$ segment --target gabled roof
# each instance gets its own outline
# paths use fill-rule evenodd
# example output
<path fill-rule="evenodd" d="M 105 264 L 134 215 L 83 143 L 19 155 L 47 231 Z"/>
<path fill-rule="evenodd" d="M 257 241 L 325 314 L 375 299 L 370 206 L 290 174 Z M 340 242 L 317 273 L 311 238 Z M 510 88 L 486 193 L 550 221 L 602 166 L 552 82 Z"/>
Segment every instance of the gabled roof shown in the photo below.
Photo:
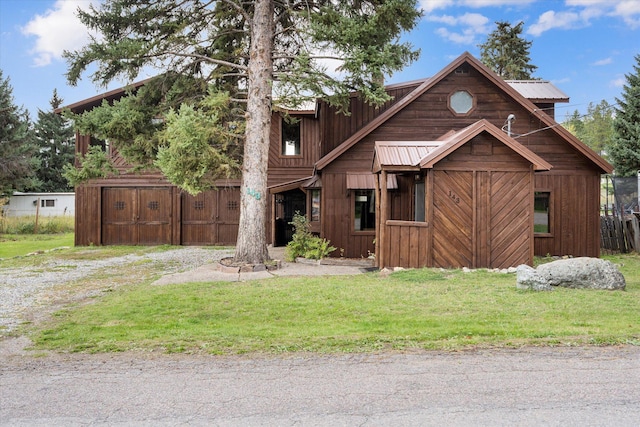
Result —
<path fill-rule="evenodd" d="M 400 111 L 433 87 L 448 75 L 454 72 L 457 68 L 466 63 L 473 67 L 521 106 L 535 116 L 550 130 L 560 136 L 579 152 L 590 160 L 605 173 L 611 173 L 613 169 L 611 165 L 545 113 L 538 110 L 535 104 L 528 100 L 501 78 L 469 53 L 465 52 L 430 79 L 426 80 L 411 92 L 362 128 L 317 162 L 315 166 L 318 171 L 323 169 L 364 138 L 382 125 Z"/>
<path fill-rule="evenodd" d="M 435 141 L 399 141 L 394 142 L 376 141 L 375 146 L 374 162 L 373 171 L 377 172 L 383 169 L 392 171 L 429 169 L 476 136 L 484 132 L 488 133 L 534 165 L 534 170 L 550 170 L 553 166 L 512 138 L 507 135 L 487 120 L 483 119 L 457 132 L 445 134 L 446 138 L 440 138 Z"/>
<path fill-rule="evenodd" d="M 474 137 L 483 132 L 487 132 L 534 165 L 534 170 L 550 170 L 552 165 L 512 138 L 507 135 L 487 120 L 483 119 L 475 123 L 450 136 L 448 139 L 444 140 L 440 146 L 426 155 L 420 162 L 420 168 L 431 168 L 437 163 Z"/>
<path fill-rule="evenodd" d="M 59 108 L 53 111 L 58 114 L 64 109 L 68 109 L 77 114 L 90 110 L 95 107 L 101 105 L 103 100 L 111 101 L 119 99 L 126 95 L 128 91 L 136 90 L 153 79 L 152 77 L 144 80 L 136 82 L 126 86 L 103 93 L 87 99 L 83 100 Z"/>
<path fill-rule="evenodd" d="M 131 91 L 135 91 L 155 78 L 151 77 L 122 87 L 105 92 L 69 105 L 60 107 L 53 111 L 59 115 L 64 109 L 68 109 L 75 113 L 81 113 L 90 110 L 95 107 L 101 105 L 103 100 L 111 101 L 120 99 L 126 95 Z M 286 106 L 281 106 L 278 110 L 288 114 L 303 115 L 313 115 L 317 116 L 318 112 L 318 104 L 317 100 L 309 100 L 296 107 Z"/>

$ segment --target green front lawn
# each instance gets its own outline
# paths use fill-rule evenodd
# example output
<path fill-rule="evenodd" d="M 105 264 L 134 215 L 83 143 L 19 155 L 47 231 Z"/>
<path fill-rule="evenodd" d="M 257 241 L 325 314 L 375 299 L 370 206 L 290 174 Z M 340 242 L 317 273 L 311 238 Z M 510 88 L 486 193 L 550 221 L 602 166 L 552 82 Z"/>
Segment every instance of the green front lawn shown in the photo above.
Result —
<path fill-rule="evenodd" d="M 405 270 L 384 278 L 377 273 L 343 277 L 277 278 L 239 283 L 213 282 L 151 287 L 148 281 L 118 288 L 97 299 L 94 304 L 71 308 L 59 313 L 42 329 L 31 331 L 36 348 L 75 352 L 150 351 L 173 352 L 200 352 L 223 354 L 301 352 L 364 352 L 385 350 L 436 349 L 444 350 L 494 346 L 640 344 L 640 254 L 606 257 L 619 264 L 627 280 L 627 291 L 604 291 L 559 289 L 552 292 L 528 292 L 515 289 L 515 276 L 484 271 L 465 273 L 459 270 L 443 271 L 435 269 Z M 117 275 L 127 275 L 126 268 Z"/>

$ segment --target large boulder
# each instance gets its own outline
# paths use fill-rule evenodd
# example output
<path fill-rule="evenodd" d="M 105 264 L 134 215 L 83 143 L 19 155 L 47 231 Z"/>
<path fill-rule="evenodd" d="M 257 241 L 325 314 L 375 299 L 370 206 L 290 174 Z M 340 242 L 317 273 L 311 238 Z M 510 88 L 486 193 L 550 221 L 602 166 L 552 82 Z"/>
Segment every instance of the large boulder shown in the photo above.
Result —
<path fill-rule="evenodd" d="M 617 267 L 609 261 L 596 258 L 580 257 L 559 260 L 540 265 L 535 269 L 526 265 L 522 265 L 517 268 L 517 288 L 529 290 L 551 290 L 556 286 L 571 288 L 582 288 L 612 290 L 624 290 L 626 286 L 624 277 Z"/>

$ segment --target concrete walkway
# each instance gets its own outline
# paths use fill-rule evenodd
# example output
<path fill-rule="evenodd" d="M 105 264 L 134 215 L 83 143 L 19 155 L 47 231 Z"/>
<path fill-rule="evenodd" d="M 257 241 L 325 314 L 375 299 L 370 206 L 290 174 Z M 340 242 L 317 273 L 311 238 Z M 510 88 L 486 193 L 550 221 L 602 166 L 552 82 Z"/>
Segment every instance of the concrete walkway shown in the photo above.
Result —
<path fill-rule="evenodd" d="M 270 257 L 275 260 L 280 260 L 281 264 L 280 268 L 270 271 L 230 273 L 219 271 L 217 263 L 205 265 L 193 270 L 175 274 L 165 275 L 153 283 L 153 285 L 162 285 L 192 282 L 213 281 L 229 281 L 238 282 L 276 277 L 295 276 L 318 276 L 341 275 L 351 275 L 362 274 L 364 270 L 361 262 L 353 262 L 359 265 L 349 265 L 348 259 L 344 265 L 325 265 L 309 263 L 294 263 L 284 261 L 284 247 L 277 247 L 275 248 L 270 246 L 269 251 Z"/>

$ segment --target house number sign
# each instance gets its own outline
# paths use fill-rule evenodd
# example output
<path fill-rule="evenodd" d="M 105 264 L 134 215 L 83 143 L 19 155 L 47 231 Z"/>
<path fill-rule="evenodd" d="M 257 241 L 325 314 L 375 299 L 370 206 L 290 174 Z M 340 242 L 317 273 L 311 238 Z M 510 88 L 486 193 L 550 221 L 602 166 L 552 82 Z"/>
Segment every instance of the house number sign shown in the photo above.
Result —
<path fill-rule="evenodd" d="M 257 200 L 260 200 L 261 198 L 261 193 L 251 188 L 247 188 L 247 194 L 253 197 Z"/>
<path fill-rule="evenodd" d="M 453 200 L 454 203 L 458 204 L 460 203 L 460 199 L 458 195 L 453 192 L 454 191 L 449 190 L 449 191 L 448 195 L 451 200 Z"/>

